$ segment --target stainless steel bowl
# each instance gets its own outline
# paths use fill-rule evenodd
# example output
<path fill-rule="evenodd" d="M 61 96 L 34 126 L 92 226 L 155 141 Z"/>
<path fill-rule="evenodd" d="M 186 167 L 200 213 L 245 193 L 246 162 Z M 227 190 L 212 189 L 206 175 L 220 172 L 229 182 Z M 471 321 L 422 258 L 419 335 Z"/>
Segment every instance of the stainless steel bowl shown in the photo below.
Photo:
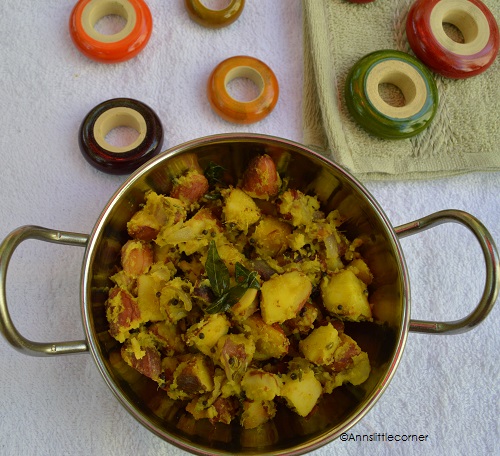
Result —
<path fill-rule="evenodd" d="M 90 235 L 64 232 L 33 226 L 21 227 L 11 233 L 0 246 L 0 330 L 12 345 L 25 354 L 41 356 L 90 352 L 107 384 L 126 409 L 148 429 L 172 444 L 196 454 L 301 454 L 315 449 L 335 439 L 354 425 L 368 412 L 384 392 L 400 361 L 409 331 L 432 333 L 457 333 L 467 331 L 482 321 L 493 307 L 498 294 L 500 269 L 498 254 L 491 236 L 482 224 L 470 214 L 453 210 L 438 212 L 416 221 L 394 228 L 376 201 L 359 182 L 342 168 L 302 145 L 282 139 L 254 134 L 224 134 L 194 140 L 171 149 L 147 163 L 133 174 L 109 200 Z M 203 420 L 196 422 L 151 381 L 130 368 L 122 361 L 117 342 L 109 336 L 104 306 L 110 284 L 108 277 L 117 261 L 120 248 L 127 238 L 126 223 L 143 202 L 145 191 L 168 192 L 178 158 L 186 154 L 195 154 L 202 168 L 213 160 L 239 178 L 252 157 L 263 152 L 271 155 L 277 164 L 279 172 L 290 177 L 290 186 L 318 194 L 326 210 L 337 208 L 348 220 L 345 227 L 350 238 L 361 236 L 364 240 L 362 252 L 376 279 L 369 289 L 377 324 L 347 324 L 346 330 L 369 355 L 372 367 L 369 379 L 361 386 L 342 386 L 323 398 L 314 416 L 306 420 L 284 409 L 280 409 L 273 421 L 255 430 L 242 430 L 238 424 L 213 426 Z M 19 244 L 28 238 L 86 247 L 81 278 L 81 307 L 86 340 L 67 342 L 41 343 L 28 340 L 17 331 L 9 315 L 6 299 L 6 276 L 10 257 Z M 407 270 L 399 239 L 445 222 L 457 222 L 467 226 L 476 237 L 482 249 L 486 270 L 486 281 L 482 298 L 472 313 L 461 320 L 450 322 L 415 321 L 410 319 L 410 292 Z"/>

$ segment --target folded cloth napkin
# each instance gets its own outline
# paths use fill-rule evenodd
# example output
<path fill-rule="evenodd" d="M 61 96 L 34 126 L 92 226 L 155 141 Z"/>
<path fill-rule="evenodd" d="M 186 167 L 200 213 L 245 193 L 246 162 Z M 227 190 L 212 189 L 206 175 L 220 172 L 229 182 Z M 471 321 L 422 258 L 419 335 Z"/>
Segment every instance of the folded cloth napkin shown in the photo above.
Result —
<path fill-rule="evenodd" d="M 360 58 L 373 51 L 387 49 L 403 51 L 414 56 L 406 37 L 406 17 L 414 0 L 379 0 L 366 4 L 356 4 L 341 0 L 304 0 L 304 63 L 305 67 L 303 103 L 304 117 L 304 143 L 316 149 L 346 168 L 359 178 L 372 180 L 423 179 L 434 178 L 475 171 L 500 171 L 500 57 L 485 72 L 467 79 L 449 79 L 433 73 L 438 88 L 439 102 L 437 113 L 427 129 L 412 138 L 400 140 L 384 140 L 369 134 L 355 122 L 348 112 L 344 96 L 344 85 L 349 70 Z M 498 22 L 500 15 L 500 2 L 496 0 L 483 0 Z"/>

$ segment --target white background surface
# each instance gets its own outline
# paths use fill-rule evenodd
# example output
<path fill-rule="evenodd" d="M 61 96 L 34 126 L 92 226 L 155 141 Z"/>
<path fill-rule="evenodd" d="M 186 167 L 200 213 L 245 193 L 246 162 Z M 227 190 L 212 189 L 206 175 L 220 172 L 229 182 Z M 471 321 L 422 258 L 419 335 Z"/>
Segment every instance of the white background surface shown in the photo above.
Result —
<path fill-rule="evenodd" d="M 69 38 L 68 22 L 73 2 L 50 0 L 34 3 L 27 0 L 4 0 L 0 7 L 0 157 L 0 240 L 19 225 L 31 224 L 88 234 L 109 198 L 127 177 L 106 175 L 90 167 L 78 151 L 77 132 L 86 112 L 102 101 L 116 97 L 132 97 L 149 104 L 161 118 L 165 131 L 164 149 L 204 135 L 238 131 L 271 134 L 300 142 L 302 138 L 301 106 L 302 62 L 301 4 L 299 0 L 249 0 L 238 22 L 220 31 L 203 28 L 189 20 L 182 0 L 148 0 L 154 21 L 154 31 L 148 46 L 133 60 L 115 65 L 96 63 L 79 54 Z M 469 333 L 452 337 L 410 334 L 398 371 L 383 396 L 352 433 L 428 434 L 428 441 L 422 443 L 370 442 L 360 443 L 335 441 L 313 454 L 379 455 L 392 454 L 500 454 L 499 309 L 497 305 L 485 322 Z M 15 351 L 0 337 L 0 455 L 94 455 L 180 455 L 185 453 L 158 438 L 137 423 L 114 398 L 88 354 L 51 358 L 32 358 Z M 78 288 L 84 249 L 27 241 L 14 254 L 8 274 L 7 294 L 12 316 L 21 333 L 32 340 L 45 341 L 83 339 Z M 458 319 L 470 311 L 481 296 L 484 271 L 480 250 L 472 235 L 463 227 L 446 225 L 402 241 L 412 286 L 412 318 L 446 320 Z M 365 183 L 395 226 L 442 209 L 455 208 L 468 211 L 480 219 L 500 243 L 500 173 L 491 173 L 420 182 Z M 278 106 L 268 118 L 249 126 L 236 126 L 219 119 L 211 110 L 205 95 L 206 80 L 213 67 L 228 56 L 247 54 L 265 61 L 275 71 L 281 90 Z"/>

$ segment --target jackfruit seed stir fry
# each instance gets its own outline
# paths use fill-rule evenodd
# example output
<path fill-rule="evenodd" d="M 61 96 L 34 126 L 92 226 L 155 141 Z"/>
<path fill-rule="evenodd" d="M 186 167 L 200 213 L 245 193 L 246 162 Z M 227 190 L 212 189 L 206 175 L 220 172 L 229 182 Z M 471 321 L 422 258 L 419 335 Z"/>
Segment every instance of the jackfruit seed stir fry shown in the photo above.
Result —
<path fill-rule="evenodd" d="M 260 155 L 251 161 L 239 183 L 225 184 L 224 169 L 212 163 L 204 170 L 193 164 L 175 179 L 169 195 L 146 193 L 144 204 L 126 225 L 130 238 L 121 249 L 121 266 L 113 276 L 106 309 L 111 334 L 121 345 L 121 356 L 128 365 L 155 381 L 174 400 L 184 401 L 186 409 L 194 418 L 226 423 L 236 420 L 246 429 L 255 428 L 273 418 L 280 402 L 304 418 L 311 413 L 322 396 L 345 383 L 362 384 L 370 374 L 369 356 L 344 331 L 344 321 L 372 321 L 367 289 L 373 276 L 359 252 L 360 239 L 349 241 L 341 231 L 342 216 L 335 210 L 325 215 L 317 198 L 287 187 L 287 181 L 281 179 L 270 155 Z"/>

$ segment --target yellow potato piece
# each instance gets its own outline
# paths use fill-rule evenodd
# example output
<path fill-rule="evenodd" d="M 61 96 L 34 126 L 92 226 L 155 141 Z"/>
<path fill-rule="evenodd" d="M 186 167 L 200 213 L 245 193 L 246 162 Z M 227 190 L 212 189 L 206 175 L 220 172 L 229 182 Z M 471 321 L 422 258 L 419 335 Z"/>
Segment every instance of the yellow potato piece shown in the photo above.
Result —
<path fill-rule="evenodd" d="M 226 335 L 230 327 L 230 323 L 224 314 L 215 314 L 206 316 L 199 322 L 191 326 L 187 331 L 185 335 L 186 344 L 189 346 L 194 346 L 205 355 L 210 356 L 212 347 L 216 345 L 220 338 Z"/>
<path fill-rule="evenodd" d="M 336 349 L 337 349 L 341 342 L 337 330 L 329 323 L 325 326 L 321 326 L 315 329 L 304 339 L 299 342 L 299 348 L 306 359 L 317 365 L 327 365 L 332 363 Z"/>
<path fill-rule="evenodd" d="M 227 224 L 233 224 L 238 229 L 247 233 L 249 227 L 259 221 L 261 214 L 259 209 L 253 199 L 242 190 L 238 188 L 232 188 L 225 196 L 225 205 L 223 209 L 225 220 Z"/>
<path fill-rule="evenodd" d="M 346 269 L 336 274 L 324 277 L 321 283 L 321 292 L 324 304 L 328 311 L 341 318 L 354 321 L 368 320 L 372 320 L 372 312 L 367 297 L 367 291 L 366 284 L 355 275 L 353 271 Z"/>
<path fill-rule="evenodd" d="M 316 379 L 312 370 L 310 370 L 299 375 L 288 376 L 281 390 L 281 396 L 284 397 L 288 405 L 299 415 L 305 417 L 312 411 L 322 393 L 322 384 Z"/>
<path fill-rule="evenodd" d="M 295 317 L 309 297 L 312 290 L 312 285 L 308 277 L 300 271 L 292 271 L 280 275 L 276 275 L 262 285 L 261 290 L 261 311 L 264 322 L 269 325 L 276 323 L 282 323 L 287 320 Z"/>
<path fill-rule="evenodd" d="M 270 401 L 280 394 L 281 385 L 282 383 L 280 378 L 276 375 L 269 372 L 266 372 L 261 369 L 249 369 L 244 376 L 241 383 L 242 388 L 246 395 L 246 397 L 252 400 L 265 400 Z"/>

